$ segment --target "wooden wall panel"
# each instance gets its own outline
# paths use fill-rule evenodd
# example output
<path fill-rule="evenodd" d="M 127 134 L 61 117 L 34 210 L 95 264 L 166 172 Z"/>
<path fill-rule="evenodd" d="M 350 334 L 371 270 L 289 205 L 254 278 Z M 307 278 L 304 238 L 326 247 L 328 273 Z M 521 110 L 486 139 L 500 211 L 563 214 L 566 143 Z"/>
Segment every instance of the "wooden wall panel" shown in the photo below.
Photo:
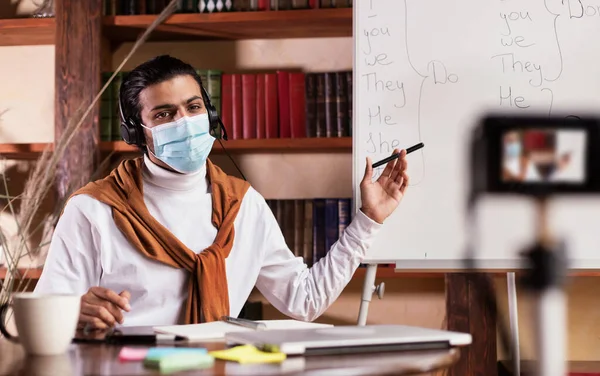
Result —
<path fill-rule="evenodd" d="M 472 333 L 473 341 L 471 345 L 461 350 L 461 355 L 457 364 L 450 370 L 449 375 L 454 376 L 497 376 L 496 319 L 495 312 L 485 302 L 483 298 L 486 291 L 482 289 L 484 275 L 479 273 L 448 273 L 446 277 L 446 302 L 447 326 L 449 330 Z"/>
<path fill-rule="evenodd" d="M 55 81 L 55 140 L 59 140 L 69 121 L 79 109 L 84 110 L 91 104 L 100 87 L 102 0 L 57 0 L 55 5 L 56 9 Z M 99 122 L 99 104 L 97 104 L 87 117 L 79 130 L 67 148 L 58 168 L 57 187 L 58 198 L 62 198 L 69 192 L 69 188 L 76 189 L 87 182 L 98 160 Z"/>

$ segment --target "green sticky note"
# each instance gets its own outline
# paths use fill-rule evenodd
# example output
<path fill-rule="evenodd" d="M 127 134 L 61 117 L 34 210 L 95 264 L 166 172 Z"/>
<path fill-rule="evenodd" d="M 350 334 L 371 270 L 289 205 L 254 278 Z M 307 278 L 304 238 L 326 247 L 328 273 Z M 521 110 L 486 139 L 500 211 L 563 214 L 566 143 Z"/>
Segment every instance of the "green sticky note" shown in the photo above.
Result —
<path fill-rule="evenodd" d="M 177 352 L 153 358 L 146 358 L 144 361 L 144 366 L 158 370 L 163 373 L 167 373 L 192 369 L 209 368 L 214 365 L 214 359 L 211 355 L 187 351 L 189 352 Z"/>

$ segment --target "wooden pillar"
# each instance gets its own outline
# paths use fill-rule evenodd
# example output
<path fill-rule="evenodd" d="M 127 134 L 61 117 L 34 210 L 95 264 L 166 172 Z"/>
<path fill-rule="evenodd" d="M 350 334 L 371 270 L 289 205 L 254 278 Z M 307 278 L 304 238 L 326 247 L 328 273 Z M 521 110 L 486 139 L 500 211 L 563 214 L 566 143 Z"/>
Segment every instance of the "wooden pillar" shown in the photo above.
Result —
<path fill-rule="evenodd" d="M 56 0 L 55 8 L 56 20 L 55 69 L 55 142 L 62 136 L 70 119 L 76 115 L 78 110 L 82 112 L 73 120 L 79 119 L 99 90 L 101 82 L 100 72 L 101 60 L 101 40 L 102 0 Z M 69 189 L 76 189 L 87 183 L 98 161 L 99 123 L 99 102 L 86 118 L 81 127 L 67 147 L 65 153 L 58 166 L 56 186 L 59 200 L 69 193 Z"/>
<path fill-rule="evenodd" d="M 480 273 L 450 273 L 445 276 L 446 286 L 446 303 L 447 325 L 448 330 L 472 333 L 473 341 L 471 345 L 462 349 L 459 361 L 450 369 L 449 376 L 497 376 L 496 315 L 492 308 L 485 302 L 484 275 Z"/>

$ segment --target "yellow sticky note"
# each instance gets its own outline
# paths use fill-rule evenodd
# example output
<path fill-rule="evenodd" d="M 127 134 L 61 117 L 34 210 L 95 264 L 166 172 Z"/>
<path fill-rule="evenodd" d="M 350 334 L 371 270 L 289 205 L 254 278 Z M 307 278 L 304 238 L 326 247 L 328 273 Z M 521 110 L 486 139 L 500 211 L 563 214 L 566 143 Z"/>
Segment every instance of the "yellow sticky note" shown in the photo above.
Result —
<path fill-rule="evenodd" d="M 286 358 L 286 354 L 282 353 L 278 353 L 264 352 L 251 345 L 243 345 L 241 346 L 237 346 L 229 349 L 209 352 L 209 354 L 218 359 L 238 362 L 239 364 L 260 363 L 278 363 L 284 361 Z"/>

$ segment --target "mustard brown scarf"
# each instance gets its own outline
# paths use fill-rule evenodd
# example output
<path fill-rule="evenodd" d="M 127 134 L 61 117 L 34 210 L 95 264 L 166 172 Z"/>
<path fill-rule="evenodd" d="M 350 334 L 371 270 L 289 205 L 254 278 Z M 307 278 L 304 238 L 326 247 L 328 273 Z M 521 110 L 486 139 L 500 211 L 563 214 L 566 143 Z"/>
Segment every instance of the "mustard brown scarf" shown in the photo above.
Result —
<path fill-rule="evenodd" d="M 182 268 L 191 273 L 188 289 L 188 297 L 186 305 L 186 324 L 215 321 L 224 315 L 229 315 L 229 303 L 225 261 L 231 250 L 234 238 L 234 221 L 239 211 L 242 200 L 249 187 L 247 182 L 227 175 L 209 160 L 206 161 L 207 175 L 212 189 L 212 222 L 218 231 L 213 244 L 198 254 L 188 248 L 150 214 L 144 202 L 143 191 L 142 170 L 144 161 L 142 157 L 123 161 L 105 178 L 87 184 L 72 195 L 86 194 L 110 206 L 115 224 L 128 240 L 133 247 L 146 257 L 176 268 Z"/>

